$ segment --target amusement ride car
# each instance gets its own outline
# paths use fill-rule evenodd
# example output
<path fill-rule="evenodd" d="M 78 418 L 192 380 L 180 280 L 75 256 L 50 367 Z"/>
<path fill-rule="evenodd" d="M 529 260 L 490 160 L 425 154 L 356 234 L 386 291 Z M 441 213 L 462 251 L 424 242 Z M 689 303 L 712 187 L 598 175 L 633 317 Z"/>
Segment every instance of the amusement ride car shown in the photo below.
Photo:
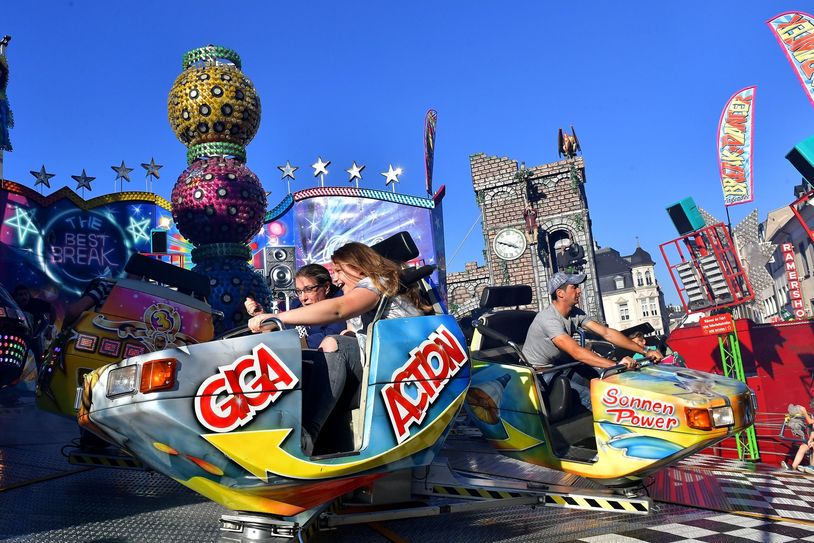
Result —
<path fill-rule="evenodd" d="M 470 348 L 473 368 L 472 384 L 466 399 L 466 408 L 473 421 L 494 448 L 512 458 L 585 477 L 609 487 L 637 487 L 644 477 L 747 428 L 755 421 L 756 396 L 742 381 L 669 364 L 669 358 L 660 364 L 647 364 L 636 370 L 625 370 L 622 365 L 607 369 L 591 382 L 592 412 L 582 408 L 569 385 L 568 374 L 582 364 L 577 362 L 536 371 L 522 354 L 522 344 L 536 312 L 517 308 L 531 303 L 531 289 L 526 286 L 486 288 L 480 305 L 487 308 L 512 307 L 516 309 L 488 312 L 479 318 Z M 556 372 L 548 384 L 538 374 Z"/>

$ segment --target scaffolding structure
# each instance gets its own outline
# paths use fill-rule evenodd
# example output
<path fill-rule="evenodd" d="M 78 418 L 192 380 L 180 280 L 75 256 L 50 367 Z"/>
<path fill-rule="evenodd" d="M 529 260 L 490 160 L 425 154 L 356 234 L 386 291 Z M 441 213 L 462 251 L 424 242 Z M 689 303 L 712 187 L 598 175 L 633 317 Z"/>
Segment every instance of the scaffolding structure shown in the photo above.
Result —
<path fill-rule="evenodd" d="M 707 226 L 660 245 L 661 251 L 684 308 L 688 313 L 725 308 L 748 302 L 754 299 L 754 292 L 734 248 L 729 231 L 722 222 L 711 226 Z M 672 263 L 668 253 L 673 255 Z"/>
<path fill-rule="evenodd" d="M 689 313 L 705 311 L 716 312 L 754 300 L 754 291 L 741 264 L 728 228 L 722 222 L 693 231 L 673 240 L 660 245 L 660 249 L 684 308 Z M 717 334 L 724 375 L 746 383 L 741 355 L 741 350 L 734 322 L 728 331 Z M 754 427 L 750 426 L 747 430 L 737 433 L 735 437 L 739 458 L 743 460 L 758 461 L 760 456 Z"/>

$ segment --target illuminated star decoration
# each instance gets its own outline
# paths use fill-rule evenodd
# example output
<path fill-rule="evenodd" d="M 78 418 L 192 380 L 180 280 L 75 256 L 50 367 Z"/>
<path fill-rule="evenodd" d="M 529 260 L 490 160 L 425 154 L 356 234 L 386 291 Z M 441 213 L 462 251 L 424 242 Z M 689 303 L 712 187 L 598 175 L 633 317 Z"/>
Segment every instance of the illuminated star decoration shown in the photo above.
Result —
<path fill-rule="evenodd" d="M 80 188 L 83 189 L 83 197 L 84 195 L 84 190 L 86 187 L 89 191 L 93 189 L 91 187 L 91 183 L 96 177 L 89 177 L 86 173 L 84 168 L 81 175 L 72 175 L 71 177 L 78 183 L 76 189 L 79 190 Z"/>
<path fill-rule="evenodd" d="M 328 174 L 327 168 L 331 163 L 331 161 L 323 162 L 320 156 L 316 163 L 312 164 L 312 168 L 314 169 L 314 177 L 320 176 L 320 186 L 324 186 L 324 176 Z"/>
<path fill-rule="evenodd" d="M 39 185 L 45 185 L 45 187 L 50 188 L 50 179 L 56 175 L 47 172 L 44 164 L 39 172 L 35 171 L 30 171 L 31 175 L 32 175 L 37 179 L 34 186 L 35 188 Z"/>
<path fill-rule="evenodd" d="M 365 169 L 365 165 L 358 166 L 354 161 L 350 169 L 345 170 L 349 175 L 349 182 L 355 182 L 356 187 L 357 189 L 359 185 L 359 181 L 362 177 L 361 172 Z"/>
<path fill-rule="evenodd" d="M 134 169 L 126 167 L 125 163 L 126 162 L 122 161 L 120 166 L 111 166 L 111 169 L 116 172 L 116 176 L 114 182 L 114 191 L 115 189 L 115 181 L 122 180 L 120 183 L 120 191 L 123 186 L 124 181 L 130 182 L 129 174 Z"/>
<path fill-rule="evenodd" d="M 152 183 L 151 178 L 159 179 L 160 177 L 158 170 L 164 166 L 156 164 L 153 158 L 151 157 L 151 163 L 142 163 L 141 165 L 146 171 L 146 183 L 147 191 L 151 193 L 151 185 Z"/>
<path fill-rule="evenodd" d="M 15 206 L 15 216 L 5 221 L 5 224 L 16 228 L 17 230 L 18 241 L 21 246 L 24 242 L 28 234 L 33 234 L 35 235 L 39 233 L 27 211 Z"/>
<path fill-rule="evenodd" d="M 151 219 L 147 218 L 143 220 L 139 221 L 129 216 L 130 224 L 126 229 L 133 237 L 134 241 L 136 243 L 142 239 L 146 240 L 150 239 L 147 233 L 147 228 L 149 228 L 151 223 Z"/>
<path fill-rule="evenodd" d="M 287 181 L 288 194 L 291 192 L 290 187 L 290 180 L 295 180 L 294 172 L 299 168 L 291 165 L 289 160 L 284 166 L 279 166 L 277 167 L 283 174 L 281 178 Z"/>
<path fill-rule="evenodd" d="M 392 164 L 390 164 L 387 172 L 383 172 L 380 174 L 386 177 L 386 186 L 392 184 L 393 182 L 392 191 L 395 192 L 396 183 L 400 183 L 398 176 L 403 173 L 401 168 L 393 169 Z"/>

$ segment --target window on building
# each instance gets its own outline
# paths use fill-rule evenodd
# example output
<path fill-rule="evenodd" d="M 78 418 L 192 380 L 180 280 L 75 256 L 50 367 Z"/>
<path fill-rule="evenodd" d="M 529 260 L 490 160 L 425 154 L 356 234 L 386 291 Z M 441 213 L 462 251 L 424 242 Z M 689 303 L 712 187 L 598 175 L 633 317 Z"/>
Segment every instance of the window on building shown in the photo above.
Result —
<path fill-rule="evenodd" d="M 651 285 L 653 284 L 651 274 L 649 270 L 645 272 L 645 282 L 647 285 Z"/>
<path fill-rule="evenodd" d="M 640 299 L 640 304 L 642 316 L 647 317 L 650 315 L 649 310 L 649 306 L 648 299 Z"/>
<path fill-rule="evenodd" d="M 628 305 L 626 302 L 624 302 L 619 304 L 619 309 L 620 321 L 629 321 L 630 317 Z"/>
<path fill-rule="evenodd" d="M 649 302 L 650 308 L 650 315 L 653 316 L 657 316 L 659 315 L 657 299 L 655 298 L 651 298 Z"/>
<path fill-rule="evenodd" d="M 802 263 L 804 276 L 807 277 L 811 275 L 809 261 L 805 242 L 798 243 L 799 253 L 800 259 Z"/>
<path fill-rule="evenodd" d="M 624 287 L 624 277 L 620 275 L 618 275 L 614 277 L 615 285 L 616 289 L 623 289 Z"/>
<path fill-rule="evenodd" d="M 643 281 L 643 277 L 641 272 L 637 272 L 637 286 L 641 287 L 644 283 Z"/>

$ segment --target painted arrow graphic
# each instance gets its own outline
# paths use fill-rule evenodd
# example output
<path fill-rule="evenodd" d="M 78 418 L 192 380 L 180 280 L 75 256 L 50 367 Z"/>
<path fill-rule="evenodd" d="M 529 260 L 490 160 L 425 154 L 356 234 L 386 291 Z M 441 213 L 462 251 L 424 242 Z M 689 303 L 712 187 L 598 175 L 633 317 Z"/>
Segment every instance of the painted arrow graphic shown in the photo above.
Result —
<path fill-rule="evenodd" d="M 434 445 L 459 411 L 465 396 L 465 390 L 440 414 L 432 424 L 424 428 L 397 447 L 371 457 L 360 459 L 356 456 L 334 459 L 332 463 L 315 462 L 300 458 L 282 450 L 281 445 L 294 429 L 290 428 L 267 430 L 234 432 L 221 434 L 202 434 L 202 437 L 248 471 L 264 481 L 268 482 L 268 473 L 295 479 L 324 479 L 357 474 L 403 459 Z"/>

